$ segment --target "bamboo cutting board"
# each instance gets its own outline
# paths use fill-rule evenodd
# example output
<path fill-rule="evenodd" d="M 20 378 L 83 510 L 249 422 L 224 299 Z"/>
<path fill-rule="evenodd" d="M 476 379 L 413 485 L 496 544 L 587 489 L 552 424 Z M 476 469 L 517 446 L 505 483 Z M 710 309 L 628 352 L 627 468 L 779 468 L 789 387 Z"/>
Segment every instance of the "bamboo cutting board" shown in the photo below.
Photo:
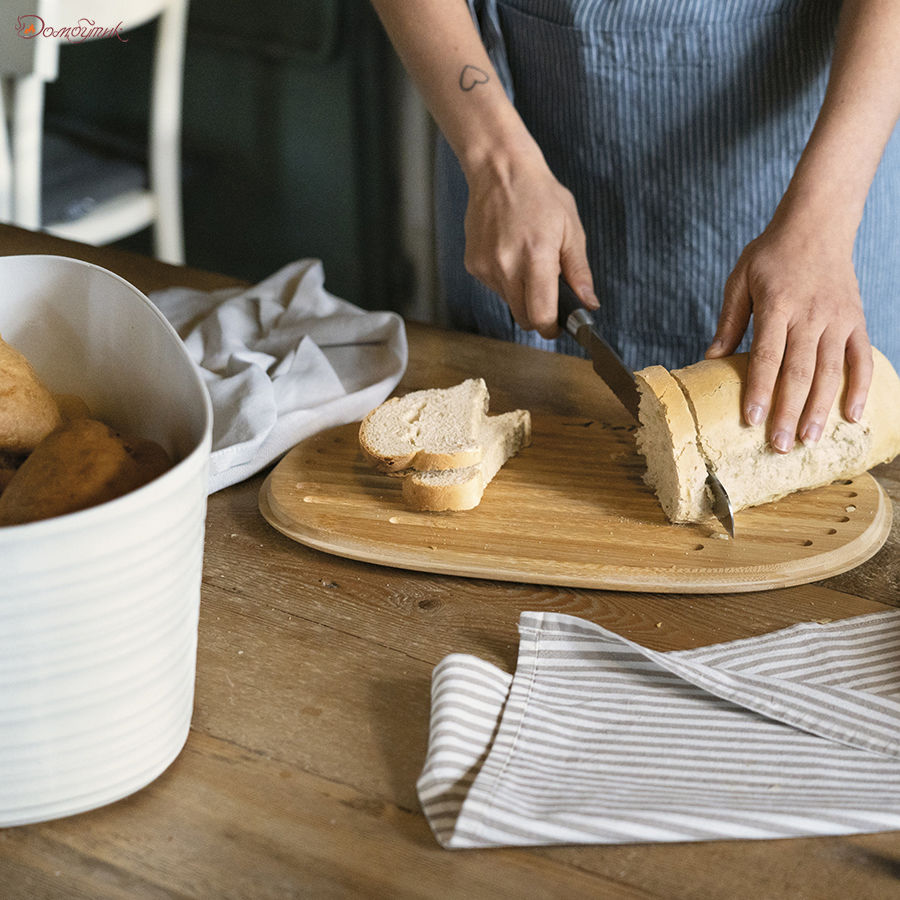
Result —
<path fill-rule="evenodd" d="M 844 572 L 871 557 L 884 544 L 892 524 L 890 500 L 869 474 L 736 513 L 737 538 L 732 541 L 715 520 L 698 525 L 669 525 L 652 491 L 641 481 L 644 468 L 628 425 L 609 426 L 595 420 L 533 415 L 533 444 L 507 463 L 488 487 L 478 508 L 462 512 L 433 513 L 412 511 L 403 504 L 399 479 L 377 473 L 358 451 L 356 423 L 327 430 L 299 444 L 273 469 L 260 490 L 260 510 L 272 526 L 298 542 L 329 553 L 383 565 L 437 573 L 564 586 L 662 592 L 739 592 L 802 584 Z"/>

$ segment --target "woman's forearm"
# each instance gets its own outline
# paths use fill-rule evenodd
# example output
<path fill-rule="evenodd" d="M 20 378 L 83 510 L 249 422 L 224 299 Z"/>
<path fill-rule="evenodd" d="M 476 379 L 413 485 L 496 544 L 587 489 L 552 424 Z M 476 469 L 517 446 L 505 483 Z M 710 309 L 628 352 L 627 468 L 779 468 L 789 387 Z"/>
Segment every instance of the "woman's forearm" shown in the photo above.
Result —
<path fill-rule="evenodd" d="M 573 196 L 552 174 L 537 144 L 507 96 L 484 47 L 465 0 L 372 0 L 396 49 L 438 125 L 459 160 L 469 188 L 465 226 L 466 242 L 464 262 L 467 270 L 504 299 L 518 325 L 549 338 L 558 335 L 557 314 L 558 278 L 561 272 L 587 307 L 598 307 L 586 251 L 586 239 Z"/>
<path fill-rule="evenodd" d="M 900 3 L 895 0 L 845 0 L 842 8 L 830 78 L 820 114 L 776 215 L 790 218 L 800 216 L 819 222 L 819 226 L 840 230 L 841 236 L 852 242 L 861 219 L 866 198 L 886 144 L 900 116 Z"/>
<path fill-rule="evenodd" d="M 465 0 L 371 0 L 402 62 L 420 91 L 425 103 L 467 174 L 486 163 L 500 164 L 500 159 L 536 151 L 537 147 L 508 97 L 482 43 Z"/>

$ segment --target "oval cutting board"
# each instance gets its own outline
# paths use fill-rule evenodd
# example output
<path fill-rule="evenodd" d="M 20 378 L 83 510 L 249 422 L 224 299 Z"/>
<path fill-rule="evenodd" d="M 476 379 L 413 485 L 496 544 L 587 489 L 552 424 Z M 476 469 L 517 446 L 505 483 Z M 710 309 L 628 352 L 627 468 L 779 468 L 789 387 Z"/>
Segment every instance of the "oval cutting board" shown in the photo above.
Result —
<path fill-rule="evenodd" d="M 892 522 L 890 500 L 869 474 L 736 513 L 736 540 L 730 540 L 717 521 L 694 525 L 670 525 L 651 490 L 642 482 L 644 462 L 635 449 L 631 428 L 582 419 L 534 415 L 532 444 L 507 463 L 487 488 L 478 508 L 461 512 L 432 513 L 412 511 L 402 502 L 400 480 L 375 471 L 358 450 L 356 423 L 329 429 L 299 444 L 273 469 L 260 490 L 260 510 L 270 525 L 300 543 L 336 555 L 394 567 L 454 575 L 578 587 L 661 592 L 736 592 L 782 587 L 818 580 L 853 568 L 872 556 L 886 541 Z"/>

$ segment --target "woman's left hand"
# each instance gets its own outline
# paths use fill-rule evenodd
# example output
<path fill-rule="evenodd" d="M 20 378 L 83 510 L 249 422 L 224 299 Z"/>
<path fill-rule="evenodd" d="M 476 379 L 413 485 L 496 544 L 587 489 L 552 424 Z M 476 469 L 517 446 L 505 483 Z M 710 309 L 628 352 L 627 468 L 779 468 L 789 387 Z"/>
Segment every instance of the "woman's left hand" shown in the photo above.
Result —
<path fill-rule="evenodd" d="M 742 413 L 749 424 L 761 424 L 771 415 L 768 441 L 777 452 L 788 453 L 798 438 L 806 444 L 818 442 L 847 368 L 847 388 L 841 411 L 850 422 L 861 418 L 872 377 L 872 354 L 852 259 L 853 235 L 830 233 L 828 223 L 814 222 L 805 227 L 774 220 L 761 235 L 746 246 L 726 284 L 722 312 L 707 358 L 733 354 L 753 316 L 754 327 Z"/>

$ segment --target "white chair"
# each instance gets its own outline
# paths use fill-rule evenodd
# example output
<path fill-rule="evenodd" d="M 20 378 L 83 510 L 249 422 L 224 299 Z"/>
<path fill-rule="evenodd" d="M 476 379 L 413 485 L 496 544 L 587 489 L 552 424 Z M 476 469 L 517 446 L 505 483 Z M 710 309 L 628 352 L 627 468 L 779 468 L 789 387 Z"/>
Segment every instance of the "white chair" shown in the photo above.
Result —
<path fill-rule="evenodd" d="M 32 230 L 43 230 L 59 236 L 97 245 L 113 242 L 152 225 L 154 229 L 154 246 L 156 257 L 177 264 L 184 262 L 181 192 L 181 162 L 180 151 L 184 57 L 188 0 L 39 0 L 27 8 L 38 12 L 22 15 L 24 7 L 13 0 L 0 1 L 0 219 Z M 55 30 L 68 26 L 113 28 L 121 21 L 120 34 L 153 20 L 158 18 L 151 87 L 147 187 L 136 187 L 98 203 L 74 221 L 46 221 L 42 213 L 42 161 L 44 154 L 44 84 L 57 79 L 59 47 L 67 38 L 41 34 L 27 39 L 16 31 L 16 23 L 39 28 L 44 25 Z"/>

